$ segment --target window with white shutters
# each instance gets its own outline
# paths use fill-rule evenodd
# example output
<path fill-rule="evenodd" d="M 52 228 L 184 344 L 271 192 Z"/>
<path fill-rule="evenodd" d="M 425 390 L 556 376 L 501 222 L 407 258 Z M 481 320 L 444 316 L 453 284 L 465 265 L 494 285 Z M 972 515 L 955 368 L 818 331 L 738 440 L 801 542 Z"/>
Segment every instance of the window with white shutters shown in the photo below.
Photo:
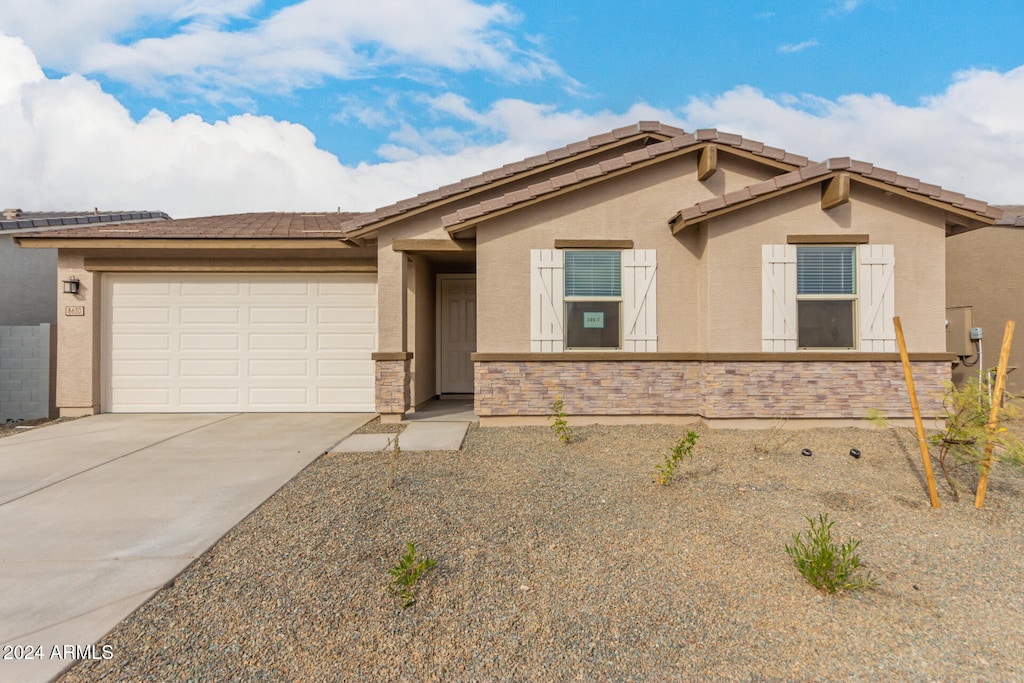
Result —
<path fill-rule="evenodd" d="M 855 349 L 874 352 L 890 352 L 895 350 L 895 333 L 892 321 L 894 314 L 894 251 L 892 245 L 828 246 L 764 245 L 762 251 L 762 351 L 795 351 L 799 349 Z"/>
<path fill-rule="evenodd" d="M 564 350 L 621 349 L 626 351 L 649 352 L 657 350 L 656 318 L 656 258 L 654 250 L 573 250 L 538 249 L 531 252 L 531 349 L 535 352 L 560 352 Z"/>

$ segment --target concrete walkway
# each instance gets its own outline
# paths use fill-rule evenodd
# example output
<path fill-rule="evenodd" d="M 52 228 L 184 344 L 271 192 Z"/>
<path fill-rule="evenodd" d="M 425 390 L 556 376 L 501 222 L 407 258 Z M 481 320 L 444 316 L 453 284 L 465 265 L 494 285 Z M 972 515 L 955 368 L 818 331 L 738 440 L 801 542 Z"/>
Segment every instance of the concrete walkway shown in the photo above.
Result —
<path fill-rule="evenodd" d="M 0 440 L 0 626 L 0 645 L 22 659 L 0 659 L 0 681 L 49 681 L 83 656 L 104 656 L 102 637 L 167 583 L 310 462 L 372 418 L 373 414 L 207 414 L 203 415 L 101 415 L 45 427 Z M 86 648 L 99 643 L 92 653 Z"/>
<path fill-rule="evenodd" d="M 454 422 L 424 422 L 408 422 L 399 436 L 399 448 L 404 451 L 431 451 L 460 450 L 470 423 L 462 421 Z M 340 453 L 392 450 L 396 434 L 355 434 L 346 438 L 331 451 Z"/>

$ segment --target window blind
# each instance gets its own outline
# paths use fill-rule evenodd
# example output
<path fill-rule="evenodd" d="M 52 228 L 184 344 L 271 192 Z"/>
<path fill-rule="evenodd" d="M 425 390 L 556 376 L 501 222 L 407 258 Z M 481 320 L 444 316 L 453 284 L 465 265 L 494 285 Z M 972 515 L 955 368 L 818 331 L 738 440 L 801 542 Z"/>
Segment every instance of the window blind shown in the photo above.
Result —
<path fill-rule="evenodd" d="M 565 297 L 621 297 L 621 251 L 566 251 L 564 257 Z"/>
<path fill-rule="evenodd" d="M 851 294 L 856 294 L 854 247 L 800 247 L 797 252 L 797 284 L 798 294 L 804 295 Z"/>

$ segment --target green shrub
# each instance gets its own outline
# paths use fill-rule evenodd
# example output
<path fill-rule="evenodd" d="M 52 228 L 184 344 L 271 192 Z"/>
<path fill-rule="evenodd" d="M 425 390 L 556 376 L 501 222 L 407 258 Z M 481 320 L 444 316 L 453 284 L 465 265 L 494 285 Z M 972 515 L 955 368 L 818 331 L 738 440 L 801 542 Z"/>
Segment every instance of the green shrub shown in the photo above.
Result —
<path fill-rule="evenodd" d="M 398 564 L 387 571 L 392 578 L 389 584 L 389 591 L 394 595 L 398 596 L 402 601 L 402 608 L 407 609 L 416 603 L 415 587 L 420 578 L 428 572 L 435 566 L 435 562 L 430 558 L 416 559 L 414 544 L 409 542 L 405 553 L 401 558 Z"/>
<path fill-rule="evenodd" d="M 1000 407 L 995 431 L 990 434 L 988 427 L 991 407 L 990 388 L 986 383 L 972 379 L 959 388 L 948 382 L 943 404 L 944 414 L 940 419 L 942 431 L 930 438 L 930 443 L 937 453 L 937 461 L 954 500 L 958 502 L 960 488 L 959 471 L 964 468 L 980 470 L 985 466 L 985 451 L 987 442 L 992 444 L 992 460 L 1017 465 L 1024 465 L 1024 445 L 1017 436 L 1003 425 L 1008 421 L 1019 419 L 1021 411 L 1012 396 Z"/>
<path fill-rule="evenodd" d="M 548 416 L 548 420 L 553 420 L 551 427 L 560 441 L 563 443 L 568 443 L 572 441 L 573 437 L 573 430 L 568 424 L 564 410 L 563 400 L 557 396 L 552 405 L 552 414 Z"/>
<path fill-rule="evenodd" d="M 860 566 L 860 559 L 856 553 L 861 541 L 852 539 L 839 546 L 833 541 L 831 532 L 834 522 L 829 521 L 827 514 L 819 514 L 818 519 L 806 518 L 810 525 L 805 541 L 801 532 L 793 535 L 793 546 L 786 544 L 785 549 L 799 571 L 811 584 L 831 595 L 839 590 L 860 590 L 877 586 L 878 582 L 869 571 L 862 575 L 854 575 Z"/>
<path fill-rule="evenodd" d="M 689 430 L 686 436 L 679 439 L 665 454 L 663 464 L 656 466 L 654 474 L 655 480 L 662 485 L 668 485 L 674 478 L 675 469 L 682 460 L 692 458 L 692 452 L 699 435 L 694 430 Z"/>

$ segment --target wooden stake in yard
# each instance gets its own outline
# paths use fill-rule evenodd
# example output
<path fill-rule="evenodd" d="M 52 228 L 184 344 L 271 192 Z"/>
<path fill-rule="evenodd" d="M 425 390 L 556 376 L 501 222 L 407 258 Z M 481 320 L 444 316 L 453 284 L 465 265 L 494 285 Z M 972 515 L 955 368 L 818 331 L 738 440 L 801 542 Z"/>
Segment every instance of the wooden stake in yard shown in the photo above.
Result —
<path fill-rule="evenodd" d="M 997 370 L 996 382 L 993 394 L 988 425 L 988 438 L 985 448 L 985 457 L 977 487 L 975 504 L 976 508 L 983 508 L 990 468 L 992 463 L 993 443 L 992 438 L 998 425 L 998 419 L 1005 382 L 1010 350 L 1015 323 L 1011 320 L 1007 322 L 1004 333 Z"/>
<path fill-rule="evenodd" d="M 921 417 L 909 359 L 899 316 L 893 318 L 898 344 L 911 403 L 920 448 L 932 507 L 939 509 L 940 505 L 930 460 L 930 456 Z"/>

